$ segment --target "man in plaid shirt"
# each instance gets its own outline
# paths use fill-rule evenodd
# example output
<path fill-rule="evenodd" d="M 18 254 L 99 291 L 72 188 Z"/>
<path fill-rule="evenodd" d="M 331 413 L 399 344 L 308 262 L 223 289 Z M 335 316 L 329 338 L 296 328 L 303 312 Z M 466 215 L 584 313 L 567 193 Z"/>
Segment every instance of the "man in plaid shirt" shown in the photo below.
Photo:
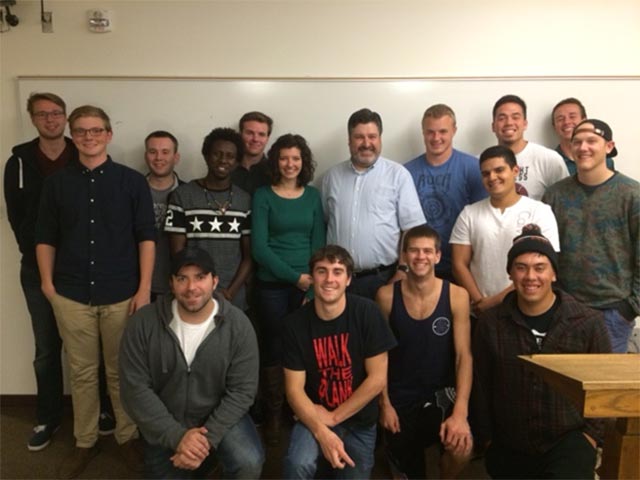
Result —
<path fill-rule="evenodd" d="M 601 313 L 582 305 L 569 295 L 553 286 L 557 278 L 557 255 L 550 243 L 541 233 L 538 225 L 525 225 L 521 235 L 515 238 L 508 255 L 507 269 L 515 288 L 500 304 L 481 315 L 473 337 L 474 374 L 473 429 L 478 444 L 488 445 L 485 458 L 487 472 L 494 478 L 593 478 L 596 459 L 596 445 L 602 445 L 604 425 L 602 420 L 584 418 L 571 402 L 522 365 L 517 356 L 524 354 L 583 353 L 607 353 L 611 351 L 610 341 Z"/>

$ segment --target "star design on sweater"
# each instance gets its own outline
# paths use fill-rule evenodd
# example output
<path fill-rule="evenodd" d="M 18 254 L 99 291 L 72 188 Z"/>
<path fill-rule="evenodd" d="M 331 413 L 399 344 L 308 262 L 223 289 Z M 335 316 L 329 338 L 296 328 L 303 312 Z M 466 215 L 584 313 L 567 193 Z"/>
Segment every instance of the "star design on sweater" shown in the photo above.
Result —
<path fill-rule="evenodd" d="M 223 224 L 223 222 L 220 222 L 217 217 L 212 221 L 207 222 L 211 225 L 211 229 L 212 233 L 214 231 L 221 232 L 221 227 Z"/>
<path fill-rule="evenodd" d="M 239 223 L 235 217 L 232 222 L 229 222 L 230 229 L 230 233 L 234 231 L 239 233 L 239 231 L 240 221 Z"/>
<path fill-rule="evenodd" d="M 199 221 L 197 217 L 194 217 L 194 221 L 189 221 L 193 228 L 193 231 L 202 231 L 201 229 L 202 221 Z"/>

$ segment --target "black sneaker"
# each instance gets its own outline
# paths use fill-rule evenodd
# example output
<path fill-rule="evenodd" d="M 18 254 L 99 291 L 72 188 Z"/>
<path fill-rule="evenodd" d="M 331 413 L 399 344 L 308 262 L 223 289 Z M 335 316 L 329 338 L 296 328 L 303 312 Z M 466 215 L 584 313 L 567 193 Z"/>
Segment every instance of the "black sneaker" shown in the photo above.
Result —
<path fill-rule="evenodd" d="M 33 430 L 33 434 L 30 439 L 27 446 L 29 451 L 33 451 L 33 452 L 42 450 L 48 446 L 54 434 L 56 433 L 60 426 L 58 425 L 47 425 L 43 424 L 35 426 Z"/>
<path fill-rule="evenodd" d="M 112 434 L 115 430 L 116 423 L 114 418 L 110 414 L 106 412 L 102 412 L 99 417 L 99 434 L 104 436 Z"/>

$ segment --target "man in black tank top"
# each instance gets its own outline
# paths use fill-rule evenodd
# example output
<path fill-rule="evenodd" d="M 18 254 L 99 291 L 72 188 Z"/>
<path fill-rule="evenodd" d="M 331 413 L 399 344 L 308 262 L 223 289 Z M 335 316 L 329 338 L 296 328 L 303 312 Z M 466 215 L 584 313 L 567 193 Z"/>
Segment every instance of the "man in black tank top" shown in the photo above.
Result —
<path fill-rule="evenodd" d="M 486 469 L 492 478 L 594 478 L 597 444 L 602 444 L 604 424 L 600 419 L 585 419 L 570 401 L 524 367 L 517 359 L 517 355 L 565 353 L 610 353 L 611 347 L 602 313 L 587 307 L 553 285 L 556 280 L 558 261 L 553 247 L 537 225 L 528 224 L 514 241 L 508 255 L 507 268 L 514 287 L 501 303 L 481 315 L 474 332 L 473 344 L 474 366 L 474 433 L 478 445 L 488 446 L 485 457 Z"/>
<path fill-rule="evenodd" d="M 376 301 L 389 322 L 399 345 L 389 352 L 388 384 L 380 398 L 380 422 L 385 429 L 388 459 L 395 478 L 425 478 L 424 449 L 437 442 L 441 443 L 440 478 L 455 478 L 470 459 L 473 443 L 468 420 L 468 403 L 472 381 L 472 362 L 470 342 L 469 296 L 465 290 L 435 276 L 435 265 L 439 262 L 441 254 L 439 234 L 429 226 L 423 225 L 408 230 L 403 241 L 403 250 L 408 267 L 407 278 L 378 290 Z"/>

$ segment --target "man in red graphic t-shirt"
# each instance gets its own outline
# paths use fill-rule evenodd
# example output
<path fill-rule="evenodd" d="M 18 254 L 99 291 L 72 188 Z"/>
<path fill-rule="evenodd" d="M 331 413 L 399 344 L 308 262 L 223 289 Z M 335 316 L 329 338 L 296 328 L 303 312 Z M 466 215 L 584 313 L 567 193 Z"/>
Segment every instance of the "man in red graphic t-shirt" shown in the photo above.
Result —
<path fill-rule="evenodd" d="M 376 399 L 386 384 L 387 352 L 397 344 L 376 303 L 363 297 L 345 294 L 353 273 L 353 261 L 347 250 L 335 245 L 328 245 L 314 253 L 309 262 L 315 299 L 287 317 L 283 341 L 285 386 L 288 400 L 298 420 L 293 428 L 284 467 L 284 478 L 314 478 L 323 456 L 333 469 L 341 469 L 340 478 L 368 478 L 373 467 L 378 407 Z"/>

